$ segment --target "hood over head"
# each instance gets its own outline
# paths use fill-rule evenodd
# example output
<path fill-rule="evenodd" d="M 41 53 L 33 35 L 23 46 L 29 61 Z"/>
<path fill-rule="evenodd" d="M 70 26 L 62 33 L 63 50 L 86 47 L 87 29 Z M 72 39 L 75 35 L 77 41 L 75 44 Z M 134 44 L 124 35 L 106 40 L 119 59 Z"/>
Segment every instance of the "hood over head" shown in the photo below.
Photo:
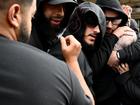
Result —
<path fill-rule="evenodd" d="M 48 0 L 48 4 L 56 5 L 56 4 L 69 3 L 77 3 L 77 0 Z"/>
<path fill-rule="evenodd" d="M 77 0 L 37 0 L 37 4 L 40 5 L 41 2 L 46 2 L 51 5 L 54 5 L 66 3 L 72 3 L 77 4 Z"/>
<path fill-rule="evenodd" d="M 84 22 L 89 20 L 86 20 L 89 14 L 92 14 L 98 19 L 94 21 L 95 20 L 90 19 L 89 21 L 92 23 L 96 22 L 97 24 L 97 20 L 99 25 L 100 31 L 100 35 L 97 35 L 96 39 L 97 38 L 93 47 L 95 48 L 99 48 L 98 47 L 100 44 L 102 40 L 102 39 L 104 36 L 106 29 L 106 20 L 104 14 L 102 10 L 99 6 L 94 3 L 90 2 L 84 2 L 82 3 L 78 6 L 76 7 L 71 16 L 67 27 L 66 31 L 64 35 L 68 34 L 69 33 L 75 36 L 75 38 L 79 40 L 81 43 L 82 45 L 83 43 L 83 33 L 85 29 L 85 25 Z"/>
<path fill-rule="evenodd" d="M 57 39 L 57 34 L 63 30 L 67 25 L 69 18 L 74 9 L 78 4 L 77 5 L 76 1 L 72 0 L 38 0 L 37 3 L 37 11 L 35 15 L 35 17 L 32 22 L 33 22 L 33 28 L 34 26 L 37 33 L 38 38 L 41 40 L 42 46 L 43 44 L 45 49 L 47 45 L 47 47 L 50 46 L 51 46 L 56 42 L 53 40 Z M 64 10 L 65 14 L 63 19 L 60 25 L 61 26 L 57 28 L 59 29 L 54 29 L 50 24 L 49 20 L 45 17 L 44 12 L 44 8 L 43 8 L 46 3 L 48 3 L 52 5 L 63 4 L 65 9 Z"/>
<path fill-rule="evenodd" d="M 96 4 L 98 5 L 103 9 L 108 9 L 118 12 L 120 17 L 122 18 L 122 21 L 120 25 L 126 25 L 127 21 L 128 21 L 128 17 L 123 11 L 121 7 L 121 5 L 119 1 L 117 0 L 96 0 Z"/>

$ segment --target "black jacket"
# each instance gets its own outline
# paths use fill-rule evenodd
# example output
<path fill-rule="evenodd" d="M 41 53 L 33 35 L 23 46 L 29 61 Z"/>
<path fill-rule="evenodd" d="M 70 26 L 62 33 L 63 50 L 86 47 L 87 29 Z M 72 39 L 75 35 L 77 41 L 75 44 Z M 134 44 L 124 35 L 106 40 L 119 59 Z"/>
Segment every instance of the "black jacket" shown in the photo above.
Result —
<path fill-rule="evenodd" d="M 116 80 L 117 88 L 118 89 L 120 94 L 122 95 L 120 96 L 122 101 L 123 105 L 140 105 L 140 70 L 139 72 L 140 68 L 140 61 L 139 61 L 135 62 L 135 63 L 132 68 L 130 66 L 130 70 L 128 72 L 124 73 L 121 75 L 117 76 Z"/>
<path fill-rule="evenodd" d="M 140 50 L 140 39 L 138 36 L 138 40 L 134 43 L 127 47 L 121 50 L 119 50 L 120 57 L 120 61 L 124 62 L 128 62 L 138 60 L 140 59 L 140 52 L 139 54 Z M 127 21 L 128 21 L 128 17 L 127 16 L 123 11 L 121 7 L 121 5 L 119 1 L 120 0 L 96 0 L 96 4 L 97 4 L 104 10 L 105 8 L 110 9 L 114 11 L 119 12 L 117 13 L 121 16 L 122 20 L 122 23 L 119 25 L 123 26 L 126 25 Z M 139 36 L 139 32 L 137 35 Z"/>
<path fill-rule="evenodd" d="M 58 0 L 60 1 L 54 0 L 54 2 L 59 2 L 56 4 L 60 4 L 64 3 L 64 6 L 65 10 L 64 8 L 65 15 L 63 21 L 61 23 L 59 28 L 58 29 L 54 29 L 50 24 L 48 19 L 45 17 L 43 12 L 44 10 L 43 8 L 46 2 L 52 2 L 53 0 L 48 1 L 46 0 L 39 0 L 38 2 L 38 6 L 37 11 L 34 18 L 32 22 L 33 30 L 32 30 L 30 39 L 29 44 L 33 45 L 43 50 L 43 51 L 47 51 L 50 47 L 51 49 L 57 41 L 58 40 L 57 35 L 63 31 L 63 30 L 66 26 L 70 16 L 73 10 L 77 4 L 72 0 L 66 0 L 68 1 L 62 0 Z M 73 2 L 70 2 L 71 1 Z"/>
<path fill-rule="evenodd" d="M 105 27 L 106 25 L 105 17 L 103 12 L 100 7 L 95 4 L 91 2 L 84 2 L 82 3 L 78 6 L 76 7 L 71 16 L 65 31 L 66 35 L 68 34 L 66 33 L 69 33 L 75 36 L 76 39 L 81 42 L 83 48 L 83 52 L 85 50 L 89 50 L 85 48 L 87 48 L 87 45 L 84 43 L 83 38 L 83 33 L 85 29 L 85 21 L 87 21 L 87 17 L 85 17 L 89 15 L 87 14 L 94 14 L 96 16 L 97 20 L 96 20 L 91 21 L 91 23 L 95 23 L 93 22 L 96 21 L 94 22 L 98 21 L 99 26 L 100 30 L 101 31 L 99 35 L 98 34 L 93 48 L 90 49 L 93 50 L 94 48 L 94 50 L 99 48 L 100 45 L 104 36 L 106 29 Z"/>
<path fill-rule="evenodd" d="M 78 80 L 74 74 L 65 63 L 42 51 L 29 45 L 14 41 L 8 40 L 8 39 L 1 36 L 0 37 L 0 60 L 1 58 L 0 67 L 0 104 L 3 105 L 91 105 L 89 98 L 86 97 L 82 89 Z"/>
<path fill-rule="evenodd" d="M 131 19 L 130 24 L 130 28 L 131 28 L 136 32 L 137 36 L 137 38 L 138 38 L 136 42 L 133 43 L 127 47 L 121 50 L 119 50 L 120 57 L 120 61 L 125 62 L 130 62 L 139 61 L 140 59 L 140 52 L 139 54 L 140 50 L 140 35 L 137 22 L 133 19 Z"/>
<path fill-rule="evenodd" d="M 31 36 L 29 43 L 30 44 L 46 52 L 47 52 L 52 55 L 59 59 L 63 60 L 64 62 L 64 58 L 62 54 L 60 41 L 56 34 L 58 33 L 56 32 L 55 32 L 49 24 L 45 17 L 44 16 L 42 12 L 42 8 L 43 2 L 41 2 L 38 7 L 38 10 L 34 20 L 33 21 L 33 26 Z M 78 60 L 80 68 L 89 87 L 91 87 L 93 83 L 92 80 L 92 71 L 83 53 L 81 52 L 79 57 Z M 67 16 L 71 15 L 69 14 L 70 15 L 65 14 L 66 16 L 63 21 L 59 30 L 57 30 L 61 32 L 64 28 L 65 27 L 67 22 L 65 21 L 69 18 Z M 72 5 L 68 5 L 67 3 L 67 5 L 66 9 L 67 7 L 72 8 L 72 7 L 73 6 Z M 71 12 L 69 11 L 67 12 L 65 13 L 67 13 Z M 46 0 L 42 0 L 44 1 Z M 74 5 L 75 7 L 75 4 Z M 91 90 L 92 92 L 92 89 Z"/>
<path fill-rule="evenodd" d="M 116 88 L 114 82 L 112 78 L 117 75 L 114 71 L 110 71 L 108 66 L 106 67 L 107 62 L 110 55 L 113 49 L 115 44 L 118 40 L 118 38 L 114 35 L 106 35 L 104 36 L 106 28 L 106 24 L 105 17 L 102 11 L 98 6 L 93 3 L 89 2 L 85 2 L 81 4 L 74 10 L 74 11 L 70 18 L 69 24 L 68 24 L 66 32 L 70 32 L 69 33 L 74 35 L 81 43 L 82 44 L 82 48 L 87 59 L 92 69 L 93 73 L 93 89 L 95 93 L 96 103 L 97 105 L 100 103 L 110 105 L 114 105 L 118 104 L 117 101 L 118 98 L 116 94 Z M 82 34 L 84 30 L 84 15 L 87 13 L 89 13 L 89 11 L 95 14 L 98 19 L 98 21 L 101 32 L 98 36 L 94 46 L 92 47 L 90 47 L 83 42 L 83 34 Z M 94 23 L 94 20 L 93 21 Z M 115 102 L 112 102 L 113 101 Z"/>

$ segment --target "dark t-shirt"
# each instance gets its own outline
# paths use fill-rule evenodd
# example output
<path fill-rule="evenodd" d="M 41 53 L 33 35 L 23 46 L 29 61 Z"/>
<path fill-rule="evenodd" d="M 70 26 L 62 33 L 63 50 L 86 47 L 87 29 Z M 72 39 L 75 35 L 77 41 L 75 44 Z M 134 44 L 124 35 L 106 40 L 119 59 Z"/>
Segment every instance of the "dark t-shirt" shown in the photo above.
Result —
<path fill-rule="evenodd" d="M 28 45 L 19 42 L 11 41 L 5 38 L 1 37 L 0 38 L 0 90 L 0 105 L 89 105 L 91 104 L 89 98 L 86 97 L 79 83 L 79 82 L 74 74 L 65 63 L 61 61 L 56 59 L 48 54 Z"/>

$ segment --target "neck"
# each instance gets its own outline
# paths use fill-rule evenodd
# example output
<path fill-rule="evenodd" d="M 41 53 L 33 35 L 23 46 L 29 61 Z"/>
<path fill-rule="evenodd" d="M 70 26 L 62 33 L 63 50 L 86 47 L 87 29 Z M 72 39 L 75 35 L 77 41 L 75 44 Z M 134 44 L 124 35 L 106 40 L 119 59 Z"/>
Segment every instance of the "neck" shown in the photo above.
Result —
<path fill-rule="evenodd" d="M 17 40 L 17 38 L 15 34 L 14 33 L 13 31 L 12 33 L 12 29 L 10 29 L 8 30 L 8 28 L 2 27 L 0 25 L 0 35 L 1 35 L 9 39 L 10 40 Z M 7 29 L 7 30 L 6 30 L 6 29 Z"/>

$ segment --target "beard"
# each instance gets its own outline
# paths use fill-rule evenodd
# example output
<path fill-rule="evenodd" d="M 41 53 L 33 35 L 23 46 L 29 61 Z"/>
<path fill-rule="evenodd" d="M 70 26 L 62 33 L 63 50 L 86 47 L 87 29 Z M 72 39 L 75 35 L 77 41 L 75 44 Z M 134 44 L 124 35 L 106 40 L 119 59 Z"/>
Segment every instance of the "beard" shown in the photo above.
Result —
<path fill-rule="evenodd" d="M 64 17 L 62 16 L 52 16 L 47 18 L 52 28 L 55 28 L 53 29 L 58 30 L 59 29 L 61 24 Z M 57 19 L 59 20 L 59 24 L 54 24 L 50 22 L 53 20 L 54 20 Z"/>
<path fill-rule="evenodd" d="M 25 43 L 27 43 L 29 40 L 30 32 L 28 32 L 28 28 L 25 26 L 27 26 L 23 21 L 20 25 L 19 35 L 18 40 L 19 41 Z"/>
<path fill-rule="evenodd" d="M 94 50 L 94 45 L 88 44 L 83 40 L 82 43 L 82 49 L 87 52 L 90 52 Z"/>

